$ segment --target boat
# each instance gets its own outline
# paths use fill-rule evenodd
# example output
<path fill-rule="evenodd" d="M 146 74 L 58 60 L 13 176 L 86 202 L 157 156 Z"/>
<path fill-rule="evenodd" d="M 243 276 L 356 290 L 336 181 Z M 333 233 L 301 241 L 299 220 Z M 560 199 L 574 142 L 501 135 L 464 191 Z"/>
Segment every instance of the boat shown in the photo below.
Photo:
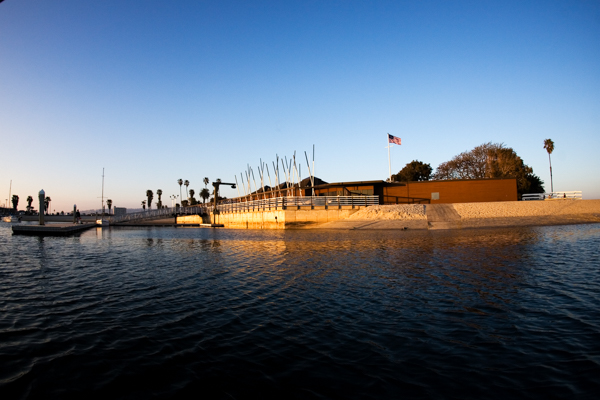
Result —
<path fill-rule="evenodd" d="M 10 216 L 5 216 L 2 218 L 3 222 L 14 223 L 19 223 L 21 222 L 20 218 L 14 215 L 8 215 Z"/>
<path fill-rule="evenodd" d="M 102 184 L 102 215 L 101 217 L 96 219 L 96 225 L 100 227 L 105 227 L 109 226 L 109 220 L 104 218 L 105 209 L 104 202 L 104 169 L 103 167 Z"/>
<path fill-rule="evenodd" d="M 15 215 L 9 215 L 1 217 L 3 222 L 14 223 L 19 223 L 21 222 L 20 218 Z M 10 201 L 12 198 L 12 179 L 10 182 L 9 192 L 9 196 L 7 201 Z M 6 205 L 8 209 L 8 204 L 6 204 Z M 16 209 L 15 207 L 15 211 L 16 213 Z"/>
<path fill-rule="evenodd" d="M 98 219 L 96 219 L 96 225 L 101 227 L 105 227 L 109 226 L 109 221 L 106 219 L 102 217 Z"/>

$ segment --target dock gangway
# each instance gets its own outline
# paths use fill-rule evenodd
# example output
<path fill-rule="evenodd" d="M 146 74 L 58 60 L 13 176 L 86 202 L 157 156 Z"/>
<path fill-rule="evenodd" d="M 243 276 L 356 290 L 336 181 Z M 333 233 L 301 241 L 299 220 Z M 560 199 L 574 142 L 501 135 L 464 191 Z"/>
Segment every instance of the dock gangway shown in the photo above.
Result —
<path fill-rule="evenodd" d="M 205 206 L 191 206 L 189 207 L 167 207 L 159 209 L 143 211 L 116 216 L 112 216 L 108 218 L 110 224 L 127 223 L 169 218 L 179 215 L 200 215 L 207 214 L 209 209 Z"/>

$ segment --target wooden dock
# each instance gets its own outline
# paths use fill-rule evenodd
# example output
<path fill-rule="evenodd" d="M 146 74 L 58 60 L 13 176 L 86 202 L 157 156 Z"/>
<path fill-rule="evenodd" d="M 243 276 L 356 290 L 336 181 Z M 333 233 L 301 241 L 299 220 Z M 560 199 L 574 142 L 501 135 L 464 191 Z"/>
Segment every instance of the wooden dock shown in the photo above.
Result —
<path fill-rule="evenodd" d="M 86 223 L 82 224 L 59 224 L 37 225 L 12 225 L 13 234 L 23 235 L 44 236 L 67 236 L 76 234 L 95 227 L 98 226 L 94 223 Z"/>

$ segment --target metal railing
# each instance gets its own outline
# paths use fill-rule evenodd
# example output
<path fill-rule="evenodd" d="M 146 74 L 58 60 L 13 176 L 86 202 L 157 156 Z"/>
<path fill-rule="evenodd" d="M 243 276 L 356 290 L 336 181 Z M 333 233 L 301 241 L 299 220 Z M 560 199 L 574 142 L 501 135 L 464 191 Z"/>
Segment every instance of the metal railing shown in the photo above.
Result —
<path fill-rule="evenodd" d="M 164 208 L 139 212 L 116 216 L 112 216 L 108 218 L 110 224 L 118 223 L 131 222 L 145 220 L 173 217 L 176 215 L 199 215 L 208 213 L 208 208 L 204 206 L 189 206 L 191 207 Z"/>
<path fill-rule="evenodd" d="M 526 201 L 527 200 L 535 200 L 558 199 L 571 199 L 582 200 L 582 191 L 564 191 L 560 192 L 543 193 L 529 194 L 522 194 L 522 200 Z"/>
<path fill-rule="evenodd" d="M 427 198 L 404 197 L 402 196 L 383 196 L 383 204 L 430 204 L 431 200 Z"/>
<path fill-rule="evenodd" d="M 281 197 L 271 198 L 249 201 L 239 201 L 223 202 L 218 205 L 218 210 L 223 213 L 243 212 L 273 210 L 284 210 L 290 208 L 311 207 L 309 208 L 320 207 L 331 207 L 340 208 L 344 206 L 367 206 L 379 204 L 379 196 L 305 196 L 301 197 Z"/>
<path fill-rule="evenodd" d="M 379 205 L 379 196 L 305 196 L 303 197 L 280 197 L 248 201 L 240 201 L 237 199 L 226 200 L 219 203 L 217 209 L 222 213 L 276 210 L 284 210 L 290 208 L 311 207 L 327 207 L 340 208 L 346 206 L 350 206 L 355 207 L 360 206 Z M 214 206 L 208 204 L 201 206 L 194 206 L 171 208 L 164 208 L 108 217 L 110 224 L 122 223 L 173 217 L 177 215 L 202 215 L 209 214 L 212 210 Z"/>

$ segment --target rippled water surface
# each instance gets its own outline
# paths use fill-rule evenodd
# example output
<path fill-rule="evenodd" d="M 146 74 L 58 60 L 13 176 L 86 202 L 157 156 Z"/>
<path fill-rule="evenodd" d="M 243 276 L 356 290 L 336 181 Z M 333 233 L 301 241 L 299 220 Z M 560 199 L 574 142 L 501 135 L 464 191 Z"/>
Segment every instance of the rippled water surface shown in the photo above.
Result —
<path fill-rule="evenodd" d="M 598 398 L 600 387 L 600 225 L 466 231 L 243 231 L 194 228 L 116 228 L 91 230 L 73 238 L 12 236 L 8 223 L 0 228 L 0 398 L 84 398 L 92 394 L 107 398 L 245 398 L 256 397 L 301 398 Z"/>

